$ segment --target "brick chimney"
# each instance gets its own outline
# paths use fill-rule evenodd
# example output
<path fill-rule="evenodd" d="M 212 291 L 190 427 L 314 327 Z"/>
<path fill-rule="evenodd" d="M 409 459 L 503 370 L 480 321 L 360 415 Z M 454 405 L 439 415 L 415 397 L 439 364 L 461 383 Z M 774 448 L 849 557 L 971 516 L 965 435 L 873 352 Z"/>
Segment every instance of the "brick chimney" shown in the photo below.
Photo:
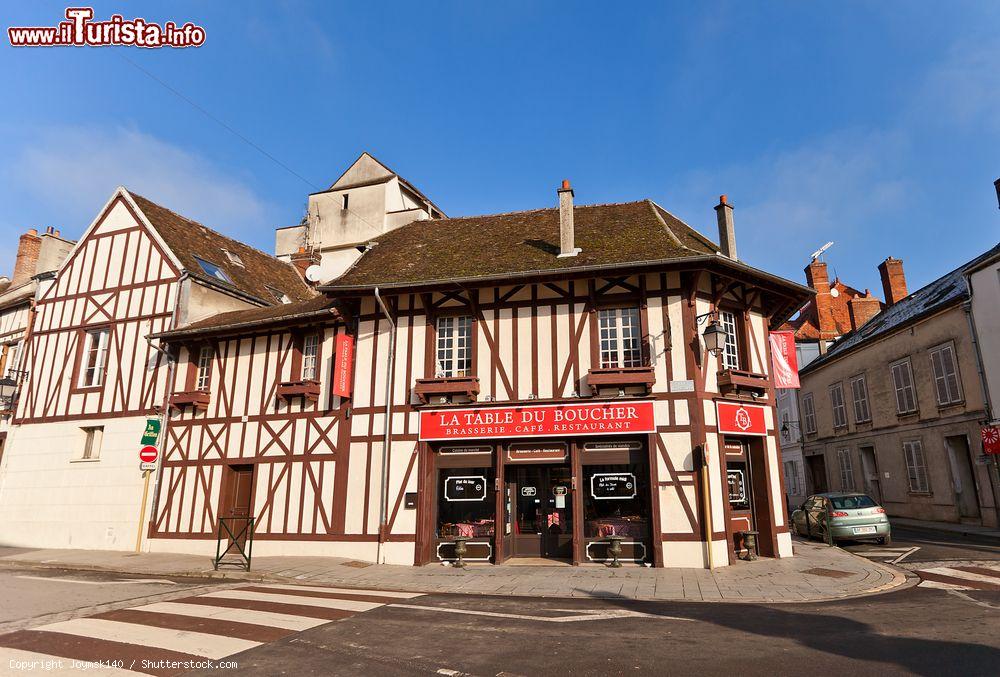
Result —
<path fill-rule="evenodd" d="M 719 197 L 720 203 L 715 207 L 718 222 L 720 251 L 724 255 L 734 260 L 738 260 L 736 244 L 735 231 L 733 212 L 733 207 L 727 203 L 727 196 L 724 194 Z"/>
<path fill-rule="evenodd" d="M 573 201 L 574 193 L 568 180 L 563 180 L 561 188 L 557 190 L 559 202 L 560 246 L 560 252 L 558 257 L 572 257 L 580 253 L 581 249 L 575 246 L 574 207 Z"/>
<path fill-rule="evenodd" d="M 838 332 L 833 310 L 833 301 L 826 263 L 815 259 L 804 269 L 807 285 L 817 291 L 813 301 L 816 308 L 818 327 L 823 338 L 833 338 L 837 336 Z"/>
<path fill-rule="evenodd" d="M 871 294 L 870 290 L 866 289 L 863 296 L 859 295 L 852 297 L 848 302 L 848 307 L 852 329 L 856 330 L 862 326 L 881 311 L 881 306 L 880 301 Z"/>
<path fill-rule="evenodd" d="M 881 278 L 886 306 L 891 306 L 897 303 L 908 295 L 902 260 L 896 259 L 890 256 L 878 266 Z"/>
<path fill-rule="evenodd" d="M 311 266 L 320 263 L 320 256 L 314 252 L 308 252 L 305 247 L 300 246 L 297 253 L 291 255 L 290 260 L 292 264 L 305 282 L 311 286 L 315 283 L 307 279 L 306 274 L 306 270 Z"/>
<path fill-rule="evenodd" d="M 41 249 L 41 240 L 36 229 L 32 228 L 22 235 L 20 237 L 11 286 L 17 286 L 27 281 L 36 274 L 38 261 Z"/>

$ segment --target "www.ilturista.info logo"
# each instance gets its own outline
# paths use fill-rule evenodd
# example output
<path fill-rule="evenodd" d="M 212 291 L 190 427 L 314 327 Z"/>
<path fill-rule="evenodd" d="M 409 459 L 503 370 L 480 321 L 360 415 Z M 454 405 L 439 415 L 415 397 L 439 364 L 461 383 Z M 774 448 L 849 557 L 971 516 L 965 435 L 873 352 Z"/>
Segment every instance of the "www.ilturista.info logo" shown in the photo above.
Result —
<path fill-rule="evenodd" d="M 204 28 L 188 22 L 179 27 L 173 20 L 160 25 L 138 17 L 128 20 L 115 13 L 108 21 L 92 21 L 95 11 L 89 7 L 72 7 L 65 10 L 66 21 L 61 21 L 56 27 L 9 27 L 8 34 L 10 44 L 15 47 L 64 46 L 131 46 L 149 48 L 171 47 L 175 48 L 198 47 L 205 43 L 206 33 Z"/>

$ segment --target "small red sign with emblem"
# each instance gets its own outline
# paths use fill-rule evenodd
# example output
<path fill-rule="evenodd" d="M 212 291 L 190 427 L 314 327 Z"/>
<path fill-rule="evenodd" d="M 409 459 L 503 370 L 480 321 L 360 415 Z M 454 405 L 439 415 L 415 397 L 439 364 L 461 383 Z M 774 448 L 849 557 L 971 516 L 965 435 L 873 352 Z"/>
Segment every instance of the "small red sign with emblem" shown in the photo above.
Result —
<path fill-rule="evenodd" d="M 142 463 L 153 463 L 157 460 L 158 452 L 157 447 L 152 445 L 144 445 L 139 452 L 139 458 Z"/>
<path fill-rule="evenodd" d="M 717 407 L 718 432 L 723 434 L 765 436 L 767 432 L 764 414 L 765 406 L 721 401 L 716 403 Z"/>
<path fill-rule="evenodd" d="M 1000 455 L 1000 427 L 994 426 L 982 427 L 981 433 L 984 453 L 991 455 Z"/>
<path fill-rule="evenodd" d="M 352 376 L 354 357 L 354 338 L 348 334 L 339 334 L 336 339 L 336 348 L 334 378 L 332 392 L 341 397 L 351 397 L 353 380 Z"/>

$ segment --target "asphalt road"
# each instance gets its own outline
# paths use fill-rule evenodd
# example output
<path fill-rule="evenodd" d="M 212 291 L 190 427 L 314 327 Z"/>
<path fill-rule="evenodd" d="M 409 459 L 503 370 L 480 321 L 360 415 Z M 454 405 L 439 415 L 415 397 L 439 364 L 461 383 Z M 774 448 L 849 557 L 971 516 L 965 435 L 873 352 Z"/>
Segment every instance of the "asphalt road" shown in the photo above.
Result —
<path fill-rule="evenodd" d="M 114 642 L 137 641 L 113 634 L 115 625 L 151 622 L 137 607 L 177 613 L 202 605 L 180 620 L 165 613 L 149 631 L 163 645 L 204 642 L 205 631 L 231 636 L 236 632 L 273 634 L 270 638 L 245 635 L 262 643 L 248 650 L 218 653 L 243 675 L 462 675 L 645 674 L 756 675 L 838 673 L 857 675 L 994 675 L 1000 662 L 1000 590 L 963 591 L 917 587 L 860 599 L 818 604 L 652 603 L 610 599 L 546 599 L 444 595 L 374 597 L 352 591 L 175 578 L 160 579 L 46 569 L 0 569 L 0 647 L 63 655 L 60 651 L 113 658 Z M 291 623 L 286 629 L 249 626 L 253 612 Z M 157 674 L 219 675 L 218 670 L 166 670 Z M 10 668 L 5 659 L 1 675 L 46 674 Z M 312 621 L 295 630 L 293 612 L 311 616 Z M 96 622 L 112 629 L 87 636 Z M 83 636 L 60 635 L 67 623 Z M 72 671 L 58 674 L 106 674 L 98 670 Z M 23 628 L 49 627 L 48 633 Z"/>
<path fill-rule="evenodd" d="M 862 675 L 995 675 L 1000 661 L 1000 641 L 995 630 L 1000 619 L 1000 593 L 990 593 L 995 609 L 973 604 L 942 591 L 912 588 L 895 593 L 839 603 L 767 605 L 620 602 L 604 600 L 548 600 L 487 597 L 430 596 L 351 617 L 233 657 L 243 675 L 557 675 L 655 674 L 660 675 L 760 675 L 839 674 Z M 573 621 L 532 619 L 523 616 L 564 618 L 596 612 L 638 612 L 649 616 Z M 481 611 L 488 615 L 465 615 L 454 610 Z M 441 610 L 411 609 L 412 604 Z M 207 677 L 212 671 L 191 673 Z"/>
<path fill-rule="evenodd" d="M 968 536 L 957 533 L 919 529 L 911 527 L 893 526 L 891 545 L 881 546 L 870 543 L 845 541 L 839 544 L 846 550 L 882 561 L 894 559 L 905 550 L 917 548 L 902 560 L 908 563 L 956 560 L 971 560 L 996 561 L 1000 560 L 1000 542 L 996 539 Z M 895 556 L 889 557 L 890 552 L 897 552 Z"/>

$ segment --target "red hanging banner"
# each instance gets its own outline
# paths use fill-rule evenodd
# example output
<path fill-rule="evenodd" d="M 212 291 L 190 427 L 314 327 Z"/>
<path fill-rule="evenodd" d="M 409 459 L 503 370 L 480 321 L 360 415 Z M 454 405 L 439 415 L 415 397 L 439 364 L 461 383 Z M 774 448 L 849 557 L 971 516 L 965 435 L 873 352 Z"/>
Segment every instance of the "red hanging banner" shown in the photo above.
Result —
<path fill-rule="evenodd" d="M 776 388 L 799 388 L 800 384 L 798 372 L 797 357 L 795 348 L 794 331 L 776 331 L 769 333 L 769 338 L 774 386 Z"/>
<path fill-rule="evenodd" d="M 763 436 L 767 435 L 764 413 L 765 407 L 758 405 L 718 401 L 717 405 L 718 433 L 725 434 Z"/>
<path fill-rule="evenodd" d="M 652 401 L 625 401 L 620 403 L 592 403 L 437 410 L 421 412 L 419 439 L 423 441 L 531 437 L 561 437 L 579 435 L 633 434 L 656 432 Z"/>
<path fill-rule="evenodd" d="M 981 431 L 983 450 L 985 454 L 994 455 L 1000 455 L 1000 427 L 994 426 L 982 427 Z"/>
<path fill-rule="evenodd" d="M 347 334 L 339 334 L 336 339 L 336 348 L 333 385 L 332 393 L 341 397 L 351 397 L 353 381 L 352 377 L 354 349 L 354 338 Z"/>

